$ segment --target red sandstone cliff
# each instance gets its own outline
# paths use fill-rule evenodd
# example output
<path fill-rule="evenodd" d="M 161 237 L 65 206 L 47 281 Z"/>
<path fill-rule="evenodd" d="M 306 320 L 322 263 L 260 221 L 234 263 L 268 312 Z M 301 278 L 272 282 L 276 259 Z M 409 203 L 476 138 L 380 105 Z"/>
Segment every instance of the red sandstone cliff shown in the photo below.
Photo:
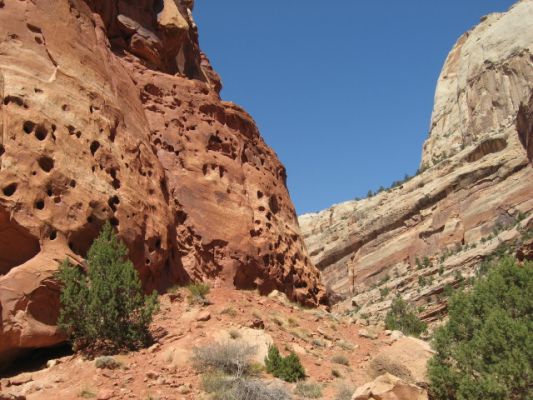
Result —
<path fill-rule="evenodd" d="M 110 219 L 129 248 L 131 256 L 147 289 L 161 289 L 187 280 L 216 279 L 220 285 L 259 289 L 262 294 L 278 288 L 292 299 L 311 306 L 325 301 L 317 270 L 311 265 L 300 237 L 295 212 L 286 187 L 286 172 L 273 151 L 264 143 L 252 118 L 236 105 L 220 100 L 221 81 L 199 49 L 197 30 L 191 15 L 193 1 L 177 0 L 127 2 L 120 0 L 0 0 L 0 255 L 0 362 L 15 357 L 22 349 L 53 345 L 63 340 L 55 325 L 58 307 L 58 288 L 52 277 L 58 263 L 67 256 L 80 262 L 104 220 Z"/>

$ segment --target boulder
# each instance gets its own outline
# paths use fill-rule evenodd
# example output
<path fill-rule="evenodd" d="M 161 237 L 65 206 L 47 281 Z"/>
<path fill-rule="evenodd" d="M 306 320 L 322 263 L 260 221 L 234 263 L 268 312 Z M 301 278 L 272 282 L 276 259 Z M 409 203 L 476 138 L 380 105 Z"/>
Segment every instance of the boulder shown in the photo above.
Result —
<path fill-rule="evenodd" d="M 373 381 L 358 388 L 352 396 L 352 400 L 428 400 L 427 392 L 423 389 L 415 385 L 405 382 L 398 378 L 390 374 L 385 374 L 380 376 Z"/>
<path fill-rule="evenodd" d="M 370 372 L 372 377 L 377 377 L 387 373 L 394 375 L 409 383 L 413 383 L 424 387 L 428 387 L 427 368 L 427 362 L 435 353 L 427 342 L 411 337 L 404 337 L 399 339 L 390 346 L 384 349 L 371 359 L 370 364 Z"/>

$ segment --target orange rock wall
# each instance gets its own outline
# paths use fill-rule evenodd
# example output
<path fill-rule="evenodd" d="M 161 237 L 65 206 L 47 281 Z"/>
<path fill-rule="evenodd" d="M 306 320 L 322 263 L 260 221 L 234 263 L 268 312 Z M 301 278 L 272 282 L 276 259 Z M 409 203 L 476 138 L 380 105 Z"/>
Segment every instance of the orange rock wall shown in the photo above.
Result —
<path fill-rule="evenodd" d="M 59 289 L 52 278 L 59 262 L 67 257 L 80 263 L 103 222 L 110 219 L 126 244 L 147 290 L 164 288 L 191 280 L 213 279 L 220 285 L 259 289 L 263 294 L 278 288 L 292 299 L 311 306 L 325 301 L 317 270 L 311 265 L 299 235 L 299 227 L 286 185 L 286 172 L 273 151 L 263 141 L 252 118 L 240 108 L 219 98 L 220 79 L 199 49 L 197 30 L 191 15 L 192 1 L 154 1 L 8 0 L 0 3 L 0 228 L 0 361 L 13 358 L 23 349 L 53 345 L 64 339 L 56 328 Z"/>

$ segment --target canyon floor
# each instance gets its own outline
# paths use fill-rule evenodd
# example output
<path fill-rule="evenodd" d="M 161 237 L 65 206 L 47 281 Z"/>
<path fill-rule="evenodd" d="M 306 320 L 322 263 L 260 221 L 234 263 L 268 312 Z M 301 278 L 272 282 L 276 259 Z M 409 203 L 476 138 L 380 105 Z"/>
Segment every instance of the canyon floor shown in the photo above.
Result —
<path fill-rule="evenodd" d="M 349 318 L 333 314 L 321 309 L 306 309 L 289 302 L 280 294 L 263 298 L 253 291 L 238 291 L 220 288 L 213 288 L 207 297 L 210 304 L 202 306 L 189 304 L 185 287 L 160 297 L 161 308 L 152 325 L 155 343 L 147 349 L 113 357 L 123 365 L 115 370 L 97 368 L 94 361 L 88 360 L 79 355 L 65 355 L 61 357 L 41 360 L 41 364 L 32 371 L 23 371 L 24 367 L 19 365 L 19 372 L 0 379 L 0 393 L 23 396 L 30 400 L 59 398 L 64 399 L 92 398 L 99 399 L 201 399 L 207 397 L 201 388 L 201 378 L 190 362 L 193 348 L 217 341 L 228 340 L 242 335 L 256 342 L 259 353 L 264 352 L 271 339 L 285 355 L 291 350 L 298 354 L 306 370 L 308 381 L 319 383 L 323 389 L 323 399 L 333 399 L 341 387 L 355 388 L 371 380 L 370 359 L 382 349 L 389 347 L 394 340 L 381 328 L 356 325 Z M 262 372 L 262 380 L 274 380 L 269 374 Z M 293 392 L 296 384 L 286 384 L 288 391 Z M 335 358 L 342 360 L 345 365 L 333 362 Z M 376 336 L 371 339 L 360 335 Z"/>

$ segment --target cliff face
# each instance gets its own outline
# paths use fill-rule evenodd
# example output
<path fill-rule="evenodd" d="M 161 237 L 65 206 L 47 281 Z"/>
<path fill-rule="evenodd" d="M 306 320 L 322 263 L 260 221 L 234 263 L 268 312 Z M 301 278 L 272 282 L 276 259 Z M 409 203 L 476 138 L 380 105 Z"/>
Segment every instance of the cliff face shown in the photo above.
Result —
<path fill-rule="evenodd" d="M 286 172 L 273 151 L 263 141 L 252 118 L 236 105 L 220 100 L 220 79 L 199 48 L 197 30 L 191 15 L 192 1 L 179 0 L 107 1 L 93 0 L 23 1 L 0 1 L 0 264 L 0 363 L 13 358 L 23 349 L 54 345 L 64 339 L 56 329 L 59 290 L 53 278 L 59 262 L 67 257 L 80 263 L 103 222 L 110 219 L 127 245 L 147 290 L 160 289 L 191 280 L 214 279 L 218 285 L 242 288 L 257 288 L 264 294 L 277 287 L 294 300 L 313 306 L 325 300 L 317 270 L 311 265 L 299 235 L 298 221 L 286 187 Z"/>
<path fill-rule="evenodd" d="M 324 283 L 329 287 L 346 308 L 356 306 L 360 313 L 377 315 L 387 310 L 393 296 L 399 294 L 424 308 L 423 317 L 430 319 L 445 306 L 439 299 L 445 285 L 453 285 L 474 273 L 474 266 L 495 250 L 501 242 L 509 243 L 521 238 L 533 224 L 531 214 L 533 207 L 533 170 L 528 162 L 523 145 L 531 149 L 531 104 L 527 107 L 533 85 L 533 0 L 522 0 L 506 13 L 486 16 L 479 25 L 459 39 L 447 59 L 437 86 L 430 134 L 424 146 L 422 161 L 424 172 L 399 186 L 365 200 L 346 202 L 316 214 L 303 215 L 299 220 L 312 259 L 322 271 Z"/>
<path fill-rule="evenodd" d="M 529 161 L 533 164 L 533 94 L 532 94 L 527 104 L 523 103 L 520 107 L 519 112 L 517 118 L 517 128 L 520 140 L 522 144 L 526 150 Z"/>

